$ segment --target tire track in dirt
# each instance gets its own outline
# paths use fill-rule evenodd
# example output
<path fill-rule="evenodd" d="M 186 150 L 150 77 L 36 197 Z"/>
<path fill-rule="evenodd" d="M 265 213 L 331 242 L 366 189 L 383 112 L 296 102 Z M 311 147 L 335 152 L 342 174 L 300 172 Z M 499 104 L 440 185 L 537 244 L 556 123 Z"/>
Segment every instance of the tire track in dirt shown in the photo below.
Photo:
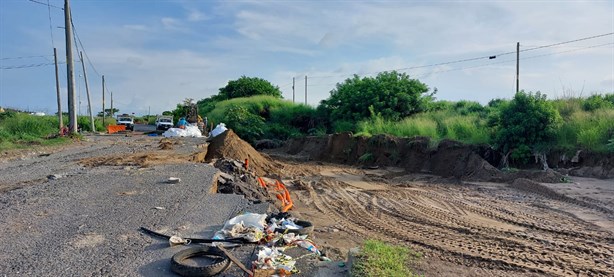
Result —
<path fill-rule="evenodd" d="M 421 247 L 438 255 L 443 259 L 454 263 L 506 270 L 530 271 L 563 276 L 584 273 L 592 275 L 614 275 L 614 267 L 610 261 L 614 259 L 614 246 L 607 232 L 599 232 L 585 228 L 580 221 L 560 215 L 549 214 L 540 216 L 537 210 L 513 202 L 480 195 L 467 195 L 448 188 L 444 189 L 429 185 L 428 190 L 404 187 L 393 187 L 387 190 L 362 190 L 354 188 L 332 178 L 326 177 L 316 184 L 321 193 L 311 188 L 310 194 L 314 207 L 324 214 L 331 215 L 344 226 L 357 235 Z"/>

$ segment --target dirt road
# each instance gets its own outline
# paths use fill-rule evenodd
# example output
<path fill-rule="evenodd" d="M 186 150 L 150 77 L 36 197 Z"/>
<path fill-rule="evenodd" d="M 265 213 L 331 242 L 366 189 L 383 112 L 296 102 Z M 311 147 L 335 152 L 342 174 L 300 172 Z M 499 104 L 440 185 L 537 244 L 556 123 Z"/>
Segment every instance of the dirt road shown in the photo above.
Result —
<path fill-rule="evenodd" d="M 93 137 L 92 141 L 57 150 L 32 152 L 21 156 L 9 155 L 0 160 L 0 195 L 1 243 L 7 250 L 0 254 L 0 272 L 9 276 L 27 273 L 44 276 L 75 275 L 168 275 L 167 260 L 172 253 L 161 245 L 151 246 L 155 241 L 136 232 L 141 225 L 157 226 L 159 230 L 204 236 L 202 230 L 221 223 L 237 210 L 251 206 L 243 196 L 215 194 L 211 185 L 214 169 L 201 163 L 206 157 L 229 158 L 241 161 L 249 157 L 251 169 L 256 175 L 271 174 L 285 182 L 294 200 L 293 215 L 314 222 L 316 244 L 332 258 L 343 258 L 349 249 L 359 245 L 364 239 L 372 238 L 408 246 L 423 253 L 425 257 L 414 267 L 427 276 L 614 276 L 614 181 L 572 177 L 571 183 L 547 184 L 521 179 L 506 183 L 472 182 L 407 172 L 407 168 L 384 167 L 371 170 L 342 165 L 310 161 L 299 162 L 281 154 L 274 159 L 260 154 L 237 137 L 228 135 L 216 145 L 188 138 L 160 141 L 160 138 L 115 136 Z M 161 181 L 174 174 L 188 181 L 174 187 L 162 185 Z M 63 257 L 69 264 L 56 262 L 55 257 Z M 165 210 L 151 209 L 160 206 Z M 80 256 L 97 258 L 89 260 Z"/>
<path fill-rule="evenodd" d="M 324 234 L 322 243 L 328 247 L 349 247 L 347 241 L 358 241 L 365 238 L 374 238 L 398 244 L 408 245 L 425 253 L 427 264 L 420 266 L 427 275 L 490 275 L 494 276 L 528 274 L 563 276 L 612 276 L 614 272 L 613 203 L 613 182 L 603 181 L 610 185 L 604 193 L 610 196 L 600 195 L 605 202 L 594 199 L 579 201 L 557 194 L 529 192 L 506 184 L 452 181 L 426 175 L 404 174 L 402 169 L 390 168 L 383 170 L 361 170 L 339 165 L 298 164 L 294 163 L 295 173 L 302 172 L 302 190 L 294 190 L 301 203 L 299 210 L 315 219 L 319 226 L 328 226 L 340 231 Z M 582 184 L 575 183 L 550 185 L 568 188 L 579 186 L 590 186 L 589 179 L 581 179 Z M 439 267 L 429 263 L 444 265 Z"/>
<path fill-rule="evenodd" d="M 210 238 L 215 231 L 219 230 L 224 222 L 242 210 L 262 212 L 267 208 L 257 211 L 258 205 L 251 205 L 242 196 L 212 193 L 217 170 L 210 165 L 175 159 L 156 159 L 162 156 L 168 158 L 173 156 L 186 157 L 182 152 L 190 153 L 196 149 L 186 139 L 180 144 L 175 145 L 176 151 L 158 150 L 158 139 L 140 136 L 129 137 L 117 136 L 88 136 L 89 141 L 62 147 L 23 151 L 19 157 L 12 155 L 1 160 L 0 167 L 0 276 L 175 276 L 170 270 L 170 257 L 185 246 L 168 247 L 168 242 L 143 234 L 138 228 L 145 227 L 164 233 L 192 237 Z M 175 184 L 165 183 L 169 177 L 180 177 L 182 182 Z M 248 257 L 253 249 L 244 248 L 248 253 L 240 257 Z"/>

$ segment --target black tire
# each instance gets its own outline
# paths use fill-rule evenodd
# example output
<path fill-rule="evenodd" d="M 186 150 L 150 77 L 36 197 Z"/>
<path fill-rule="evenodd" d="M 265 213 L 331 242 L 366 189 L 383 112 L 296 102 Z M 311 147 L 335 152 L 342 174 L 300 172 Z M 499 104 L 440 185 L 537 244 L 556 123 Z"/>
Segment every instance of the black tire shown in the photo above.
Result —
<path fill-rule="evenodd" d="M 188 277 L 195 276 L 214 276 L 226 270 L 230 266 L 231 262 L 227 256 L 220 250 L 218 248 L 206 246 L 200 246 L 198 247 L 192 247 L 181 251 L 172 256 L 171 263 L 171 270 L 179 275 Z M 209 265 L 203 266 L 194 266 L 185 264 L 184 261 L 194 257 L 209 257 L 213 262 Z"/>
<path fill-rule="evenodd" d="M 309 235 L 313 233 L 314 229 L 314 227 L 312 223 L 308 221 L 302 220 L 298 220 L 294 223 L 304 228 L 298 229 L 283 229 L 277 228 L 275 231 L 279 233 L 285 233 L 283 232 L 290 233 L 294 233 L 298 235 Z"/>

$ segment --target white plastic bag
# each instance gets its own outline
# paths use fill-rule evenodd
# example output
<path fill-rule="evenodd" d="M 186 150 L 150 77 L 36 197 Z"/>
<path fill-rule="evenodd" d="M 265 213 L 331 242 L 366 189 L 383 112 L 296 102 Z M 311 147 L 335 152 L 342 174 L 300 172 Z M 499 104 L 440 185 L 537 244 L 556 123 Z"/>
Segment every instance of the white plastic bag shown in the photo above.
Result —
<path fill-rule="evenodd" d="M 211 132 L 211 137 L 215 137 L 219 135 L 220 134 L 224 133 L 227 129 L 224 123 L 219 123 Z"/>

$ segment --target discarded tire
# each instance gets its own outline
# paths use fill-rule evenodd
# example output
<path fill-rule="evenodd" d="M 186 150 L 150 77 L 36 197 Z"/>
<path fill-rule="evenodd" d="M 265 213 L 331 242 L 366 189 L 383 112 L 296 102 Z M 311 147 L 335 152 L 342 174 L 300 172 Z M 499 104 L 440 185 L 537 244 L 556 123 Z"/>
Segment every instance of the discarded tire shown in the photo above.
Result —
<path fill-rule="evenodd" d="M 174 254 L 171 260 L 171 270 L 179 275 L 188 277 L 205 276 L 214 276 L 224 271 L 229 267 L 231 262 L 227 256 L 220 250 L 218 248 L 206 246 L 199 246 L 186 249 Z M 185 261 L 195 257 L 205 257 L 211 260 L 211 264 L 200 266 L 194 266 L 186 264 Z"/>
<path fill-rule="evenodd" d="M 314 228 L 313 224 L 311 222 L 302 220 L 296 220 L 295 224 L 302 227 L 301 229 L 279 229 L 281 228 L 276 229 L 276 232 L 281 233 L 294 233 L 300 235 L 309 235 L 313 232 Z"/>

